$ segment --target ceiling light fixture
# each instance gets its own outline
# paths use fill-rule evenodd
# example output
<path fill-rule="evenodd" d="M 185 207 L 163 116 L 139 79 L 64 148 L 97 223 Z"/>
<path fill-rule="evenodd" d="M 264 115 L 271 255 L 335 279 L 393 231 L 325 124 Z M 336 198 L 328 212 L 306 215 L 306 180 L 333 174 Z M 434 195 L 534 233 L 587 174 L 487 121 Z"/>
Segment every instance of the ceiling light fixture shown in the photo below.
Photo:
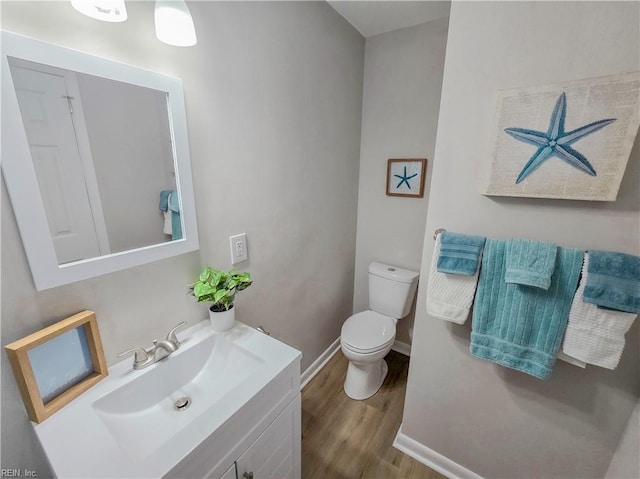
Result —
<path fill-rule="evenodd" d="M 112 22 L 123 22 L 127 20 L 127 13 L 124 0 L 71 0 L 72 6 L 78 11 L 92 18 L 103 21 Z"/>
<path fill-rule="evenodd" d="M 156 35 L 159 40 L 169 45 L 185 47 L 195 45 L 197 41 L 193 20 L 190 12 L 184 0 L 156 0 L 154 14 Z M 98 20 L 110 22 L 123 22 L 127 20 L 127 12 L 124 0 L 70 0 L 73 8 L 85 15 Z"/>
<path fill-rule="evenodd" d="M 156 35 L 159 40 L 169 45 L 185 47 L 195 45 L 197 42 L 194 24 L 189 10 L 186 4 L 183 0 L 156 0 L 155 7 L 155 25 Z"/>

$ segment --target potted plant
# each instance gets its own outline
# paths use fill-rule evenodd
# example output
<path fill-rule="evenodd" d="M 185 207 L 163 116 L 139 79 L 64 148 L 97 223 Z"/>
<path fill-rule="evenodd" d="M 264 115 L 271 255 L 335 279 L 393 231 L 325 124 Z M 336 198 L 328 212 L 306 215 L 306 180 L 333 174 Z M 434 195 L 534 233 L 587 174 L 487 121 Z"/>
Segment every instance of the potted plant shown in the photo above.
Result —
<path fill-rule="evenodd" d="M 208 266 L 200 273 L 199 280 L 189 286 L 190 292 L 196 298 L 198 302 L 212 302 L 209 311 L 210 320 L 212 328 L 217 331 L 226 331 L 233 327 L 235 319 L 234 298 L 237 293 L 249 287 L 252 283 L 249 272 L 238 272 L 234 270 L 227 271 L 215 270 Z"/>

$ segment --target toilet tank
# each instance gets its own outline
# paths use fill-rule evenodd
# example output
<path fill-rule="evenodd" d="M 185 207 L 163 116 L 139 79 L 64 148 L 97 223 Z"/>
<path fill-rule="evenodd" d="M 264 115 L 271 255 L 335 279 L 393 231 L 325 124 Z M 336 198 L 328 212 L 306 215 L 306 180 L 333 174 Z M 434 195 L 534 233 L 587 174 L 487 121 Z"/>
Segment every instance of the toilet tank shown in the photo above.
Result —
<path fill-rule="evenodd" d="M 403 318 L 409 314 L 416 291 L 419 274 L 418 272 L 403 269 L 392 266 L 374 262 L 369 265 L 369 308 L 374 311 L 398 319 Z"/>

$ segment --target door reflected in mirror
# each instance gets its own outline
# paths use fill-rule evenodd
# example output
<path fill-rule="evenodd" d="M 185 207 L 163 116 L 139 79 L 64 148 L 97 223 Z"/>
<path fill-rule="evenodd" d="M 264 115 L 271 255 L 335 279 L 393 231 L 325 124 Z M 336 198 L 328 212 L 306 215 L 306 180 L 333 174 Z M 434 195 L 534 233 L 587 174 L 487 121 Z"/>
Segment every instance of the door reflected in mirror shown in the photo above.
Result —
<path fill-rule="evenodd" d="M 176 190 L 175 168 L 166 92 L 123 82 L 10 57 L 8 61 L 54 247 L 59 265 L 158 244 L 182 238 L 180 203 Z"/>

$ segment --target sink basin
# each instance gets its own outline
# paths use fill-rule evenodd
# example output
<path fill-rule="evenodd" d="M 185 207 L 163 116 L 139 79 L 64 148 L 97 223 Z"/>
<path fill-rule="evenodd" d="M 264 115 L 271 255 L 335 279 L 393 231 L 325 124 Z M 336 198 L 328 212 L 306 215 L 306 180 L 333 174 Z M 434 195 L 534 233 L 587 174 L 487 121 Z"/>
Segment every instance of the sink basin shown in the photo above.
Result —
<path fill-rule="evenodd" d="M 146 457 L 174 436 L 175 432 L 187 426 L 219 401 L 224 401 L 231 391 L 246 380 L 262 361 L 259 357 L 233 343 L 221 335 L 211 335 L 179 355 L 171 356 L 156 365 L 145 374 L 107 394 L 93 403 L 95 410 L 125 453 L 135 458 Z M 174 406 L 180 399 L 189 406 L 179 411 Z M 144 440 L 140 436 L 140 431 L 144 431 Z"/>
<path fill-rule="evenodd" d="M 230 435 L 237 434 L 229 425 L 238 419 L 247 417 L 247 404 L 271 408 L 262 398 L 273 386 L 282 382 L 283 374 L 295 366 L 295 381 L 289 380 L 289 388 L 299 391 L 299 364 L 300 352 L 238 321 L 232 330 L 222 333 L 214 332 L 206 320 L 178 334 L 182 346 L 170 356 L 142 370 L 133 371 L 131 357 L 111 367 L 106 378 L 41 423 L 32 425 L 56 476 L 67 478 L 159 478 L 167 474 L 205 441 L 226 445 Z M 223 450 L 215 448 L 208 453 L 212 457 L 222 456 Z M 176 408 L 176 403 L 182 404 L 188 398 L 188 407 Z"/>

